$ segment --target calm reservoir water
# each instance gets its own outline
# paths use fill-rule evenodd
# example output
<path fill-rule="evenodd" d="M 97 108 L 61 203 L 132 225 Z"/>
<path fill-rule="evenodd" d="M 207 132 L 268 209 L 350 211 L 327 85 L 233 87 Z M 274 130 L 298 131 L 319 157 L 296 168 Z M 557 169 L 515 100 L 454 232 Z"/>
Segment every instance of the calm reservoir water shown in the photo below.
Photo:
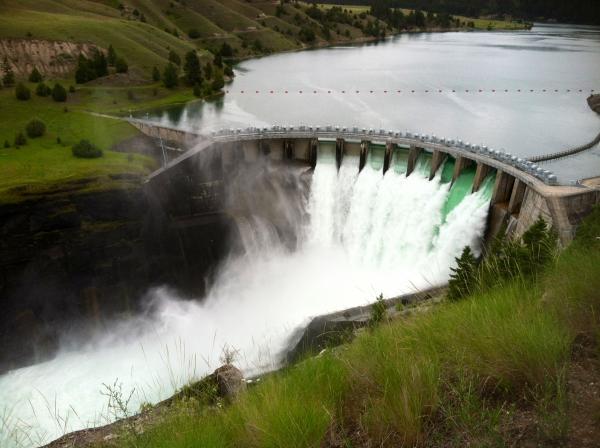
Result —
<path fill-rule="evenodd" d="M 591 140 L 600 130 L 600 118 L 590 110 L 585 100 L 592 90 L 600 93 L 600 28 L 556 25 L 537 25 L 530 31 L 515 32 L 447 33 L 426 33 L 399 36 L 376 44 L 338 47 L 270 56 L 241 63 L 237 68 L 235 81 L 227 87 L 229 93 L 215 102 L 198 102 L 153 113 L 150 118 L 169 125 L 207 130 L 229 127 L 265 126 L 275 124 L 340 125 L 405 130 L 456 138 L 505 150 L 519 156 L 529 156 L 559 151 Z M 600 174 L 600 158 L 586 156 L 586 162 L 571 167 L 568 159 L 551 167 L 563 181 Z"/>

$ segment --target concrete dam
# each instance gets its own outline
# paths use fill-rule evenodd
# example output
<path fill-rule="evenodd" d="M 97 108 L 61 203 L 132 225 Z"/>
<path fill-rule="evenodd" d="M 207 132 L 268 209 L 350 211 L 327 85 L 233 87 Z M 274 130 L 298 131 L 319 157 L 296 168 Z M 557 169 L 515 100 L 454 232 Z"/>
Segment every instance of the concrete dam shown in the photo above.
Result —
<path fill-rule="evenodd" d="M 486 239 L 505 228 L 508 235 L 520 237 L 538 217 L 542 217 L 556 229 L 563 244 L 570 241 L 580 220 L 600 199 L 600 192 L 593 181 L 580 182 L 576 185 L 559 185 L 556 176 L 532 161 L 523 159 L 483 146 L 432 136 L 391 131 L 353 128 L 297 126 L 222 130 L 207 136 L 194 132 L 160 126 L 140 120 L 130 119 L 131 123 L 145 134 L 157 139 L 165 152 L 165 165 L 149 177 L 147 185 L 174 217 L 201 215 L 208 212 L 222 211 L 223 203 L 220 199 L 227 182 L 228 173 L 241 162 L 251 164 L 263 156 L 275 163 L 291 163 L 315 169 L 319 157 L 332 157 L 339 172 L 346 158 L 354 159 L 360 173 L 368 163 L 383 175 L 392 169 L 408 177 L 416 169 L 425 170 L 430 181 L 439 173 L 442 183 L 450 183 L 450 202 L 458 200 L 451 196 L 478 192 L 486 181 L 490 183 L 489 210 L 486 228 Z M 173 153 L 177 156 L 167 162 L 167 152 Z M 564 153 L 557 153 L 554 157 L 565 157 Z"/>
<path fill-rule="evenodd" d="M 118 208 L 118 227 L 111 220 L 109 233 L 87 235 L 79 247 L 73 247 L 73 231 L 63 231 L 65 242 L 50 241 L 38 250 L 35 285 L 47 289 L 42 273 L 54 280 L 59 269 L 66 282 L 53 285 L 57 293 L 22 295 L 23 289 L 14 289 L 15 305 L 42 297 L 44 303 L 76 305 L 86 329 L 66 333 L 54 322 L 57 351 L 32 363 L 8 364 L 10 371 L 0 377 L 0 394 L 12 407 L 8 424 L 25 437 L 48 441 L 67 432 L 98 424 L 105 402 L 97 386 L 118 378 L 125 394 L 131 392 L 130 410 L 166 399 L 193 378 L 199 378 L 219 367 L 222 350 L 229 347 L 239 353 L 239 365 L 247 377 L 280 367 L 290 349 L 298 344 L 298 332 L 306 328 L 314 317 L 369 306 L 379 295 L 392 298 L 446 284 L 456 258 L 467 245 L 479 254 L 486 240 L 503 229 L 512 235 L 521 235 L 540 215 L 553 224 L 566 244 L 582 218 L 600 198 L 594 184 L 558 185 L 554 176 L 531 163 L 484 147 L 435 137 L 364 129 L 289 127 L 221 131 L 209 136 L 132 120 L 132 124 L 157 141 L 164 154 L 164 166 L 146 179 L 142 189 L 123 197 L 86 197 L 55 205 L 86 215 L 114 217 Z M 15 308 L 22 329 L 4 347 L 23 347 L 32 338 L 32 322 L 46 322 L 43 314 Z M 33 411 L 46 407 L 47 397 L 59 397 L 51 414 Z M 15 257 L 22 254 L 21 244 L 13 249 Z M 107 239 L 111 246 L 91 246 Z M 66 423 L 58 429 L 56 414 Z M 85 345 L 72 344 L 83 337 Z M 44 228 L 59 225 L 52 220 Z M 45 333 L 33 334 L 42 341 Z M 33 284 L 26 275 L 22 283 Z"/>

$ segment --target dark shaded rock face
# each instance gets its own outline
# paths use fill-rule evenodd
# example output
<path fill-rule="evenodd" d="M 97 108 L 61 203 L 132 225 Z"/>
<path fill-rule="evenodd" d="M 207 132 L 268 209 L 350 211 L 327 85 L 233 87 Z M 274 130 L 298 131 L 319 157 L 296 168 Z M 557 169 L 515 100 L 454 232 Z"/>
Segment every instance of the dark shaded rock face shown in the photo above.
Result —
<path fill-rule="evenodd" d="M 0 366 L 0 372 L 40 360 L 52 355 L 62 332 L 77 327 L 88 329 L 115 315 L 135 311 L 144 307 L 143 294 L 153 286 L 167 284 L 180 290 L 182 294 L 197 297 L 203 294 L 216 266 L 225 254 L 233 227 L 229 218 L 220 213 L 213 213 L 177 226 L 142 188 L 54 197 L 12 205 L 0 205 Z"/>

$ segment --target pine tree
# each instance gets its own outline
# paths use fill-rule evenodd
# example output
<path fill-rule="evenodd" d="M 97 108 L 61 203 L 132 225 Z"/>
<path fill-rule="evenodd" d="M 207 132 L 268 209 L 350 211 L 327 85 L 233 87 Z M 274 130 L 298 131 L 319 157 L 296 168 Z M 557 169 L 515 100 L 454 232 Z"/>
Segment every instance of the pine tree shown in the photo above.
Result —
<path fill-rule="evenodd" d="M 117 58 L 117 55 L 112 44 L 110 44 L 108 50 L 107 57 L 107 61 L 109 66 L 114 66 L 116 62 Z"/>
<path fill-rule="evenodd" d="M 104 53 L 96 49 L 93 56 L 92 62 L 93 68 L 97 77 L 102 77 L 108 75 L 108 63 L 104 54 Z"/>
<path fill-rule="evenodd" d="M 468 295 L 474 291 L 476 285 L 477 261 L 469 246 L 466 246 L 463 251 L 460 257 L 456 258 L 457 266 L 456 268 L 451 268 L 452 273 L 450 276 L 448 294 L 448 299 L 455 301 L 460 299 Z"/>
<path fill-rule="evenodd" d="M 161 77 L 161 76 L 160 72 L 156 66 L 153 69 L 152 74 L 152 78 L 154 82 L 156 82 L 160 81 Z"/>
<path fill-rule="evenodd" d="M 173 63 L 169 63 L 165 68 L 163 74 L 163 82 L 165 87 L 170 88 L 175 88 L 178 84 L 178 73 L 176 67 Z"/>
<path fill-rule="evenodd" d="M 29 82 L 36 83 L 40 83 L 43 79 L 42 75 L 41 74 L 36 67 L 34 67 L 29 76 Z"/>
<path fill-rule="evenodd" d="M 220 52 L 217 52 L 214 57 L 213 63 L 215 67 L 222 68 L 223 68 L 223 62 L 222 57 Z"/>
<path fill-rule="evenodd" d="M 3 61 L 2 68 L 2 69 L 4 73 L 2 80 L 2 82 L 4 86 L 11 86 L 15 84 L 15 76 L 13 72 L 10 64 L 6 56 Z"/>
<path fill-rule="evenodd" d="M 182 65 L 181 64 L 181 60 L 180 56 L 174 51 L 172 49 L 169 53 L 168 58 L 169 61 L 174 64 L 178 66 Z"/>
<path fill-rule="evenodd" d="M 190 50 L 185 56 L 185 61 L 183 69 L 187 83 L 192 86 L 196 84 L 202 84 L 202 73 L 199 58 L 194 50 Z"/>

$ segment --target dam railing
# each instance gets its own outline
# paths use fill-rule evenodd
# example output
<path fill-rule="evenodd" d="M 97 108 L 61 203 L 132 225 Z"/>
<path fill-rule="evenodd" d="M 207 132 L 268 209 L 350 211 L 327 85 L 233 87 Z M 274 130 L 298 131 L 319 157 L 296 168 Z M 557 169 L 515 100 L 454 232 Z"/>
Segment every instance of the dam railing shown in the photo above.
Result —
<path fill-rule="evenodd" d="M 305 125 L 293 126 L 250 127 L 243 129 L 223 129 L 204 134 L 196 130 L 173 128 L 148 121 L 134 118 L 127 120 L 149 135 L 160 139 L 159 130 L 186 135 L 199 139 L 194 147 L 172 160 L 167 165 L 151 175 L 151 177 L 164 171 L 183 160 L 196 154 L 214 143 L 223 143 L 241 141 L 280 139 L 338 139 L 387 143 L 411 146 L 432 151 L 441 151 L 456 157 L 465 157 L 505 171 L 516 171 L 531 176 L 547 185 L 558 185 L 557 176 L 549 170 L 544 169 L 537 165 L 535 160 L 518 157 L 503 150 L 496 150 L 485 145 L 473 144 L 461 140 L 403 131 L 334 126 L 309 126 Z"/>
<path fill-rule="evenodd" d="M 562 151 L 545 155 L 537 156 L 529 158 L 530 161 L 536 163 L 548 161 L 558 159 L 576 154 L 592 148 L 600 143 L 600 132 L 592 141 L 588 143 L 575 148 Z"/>

